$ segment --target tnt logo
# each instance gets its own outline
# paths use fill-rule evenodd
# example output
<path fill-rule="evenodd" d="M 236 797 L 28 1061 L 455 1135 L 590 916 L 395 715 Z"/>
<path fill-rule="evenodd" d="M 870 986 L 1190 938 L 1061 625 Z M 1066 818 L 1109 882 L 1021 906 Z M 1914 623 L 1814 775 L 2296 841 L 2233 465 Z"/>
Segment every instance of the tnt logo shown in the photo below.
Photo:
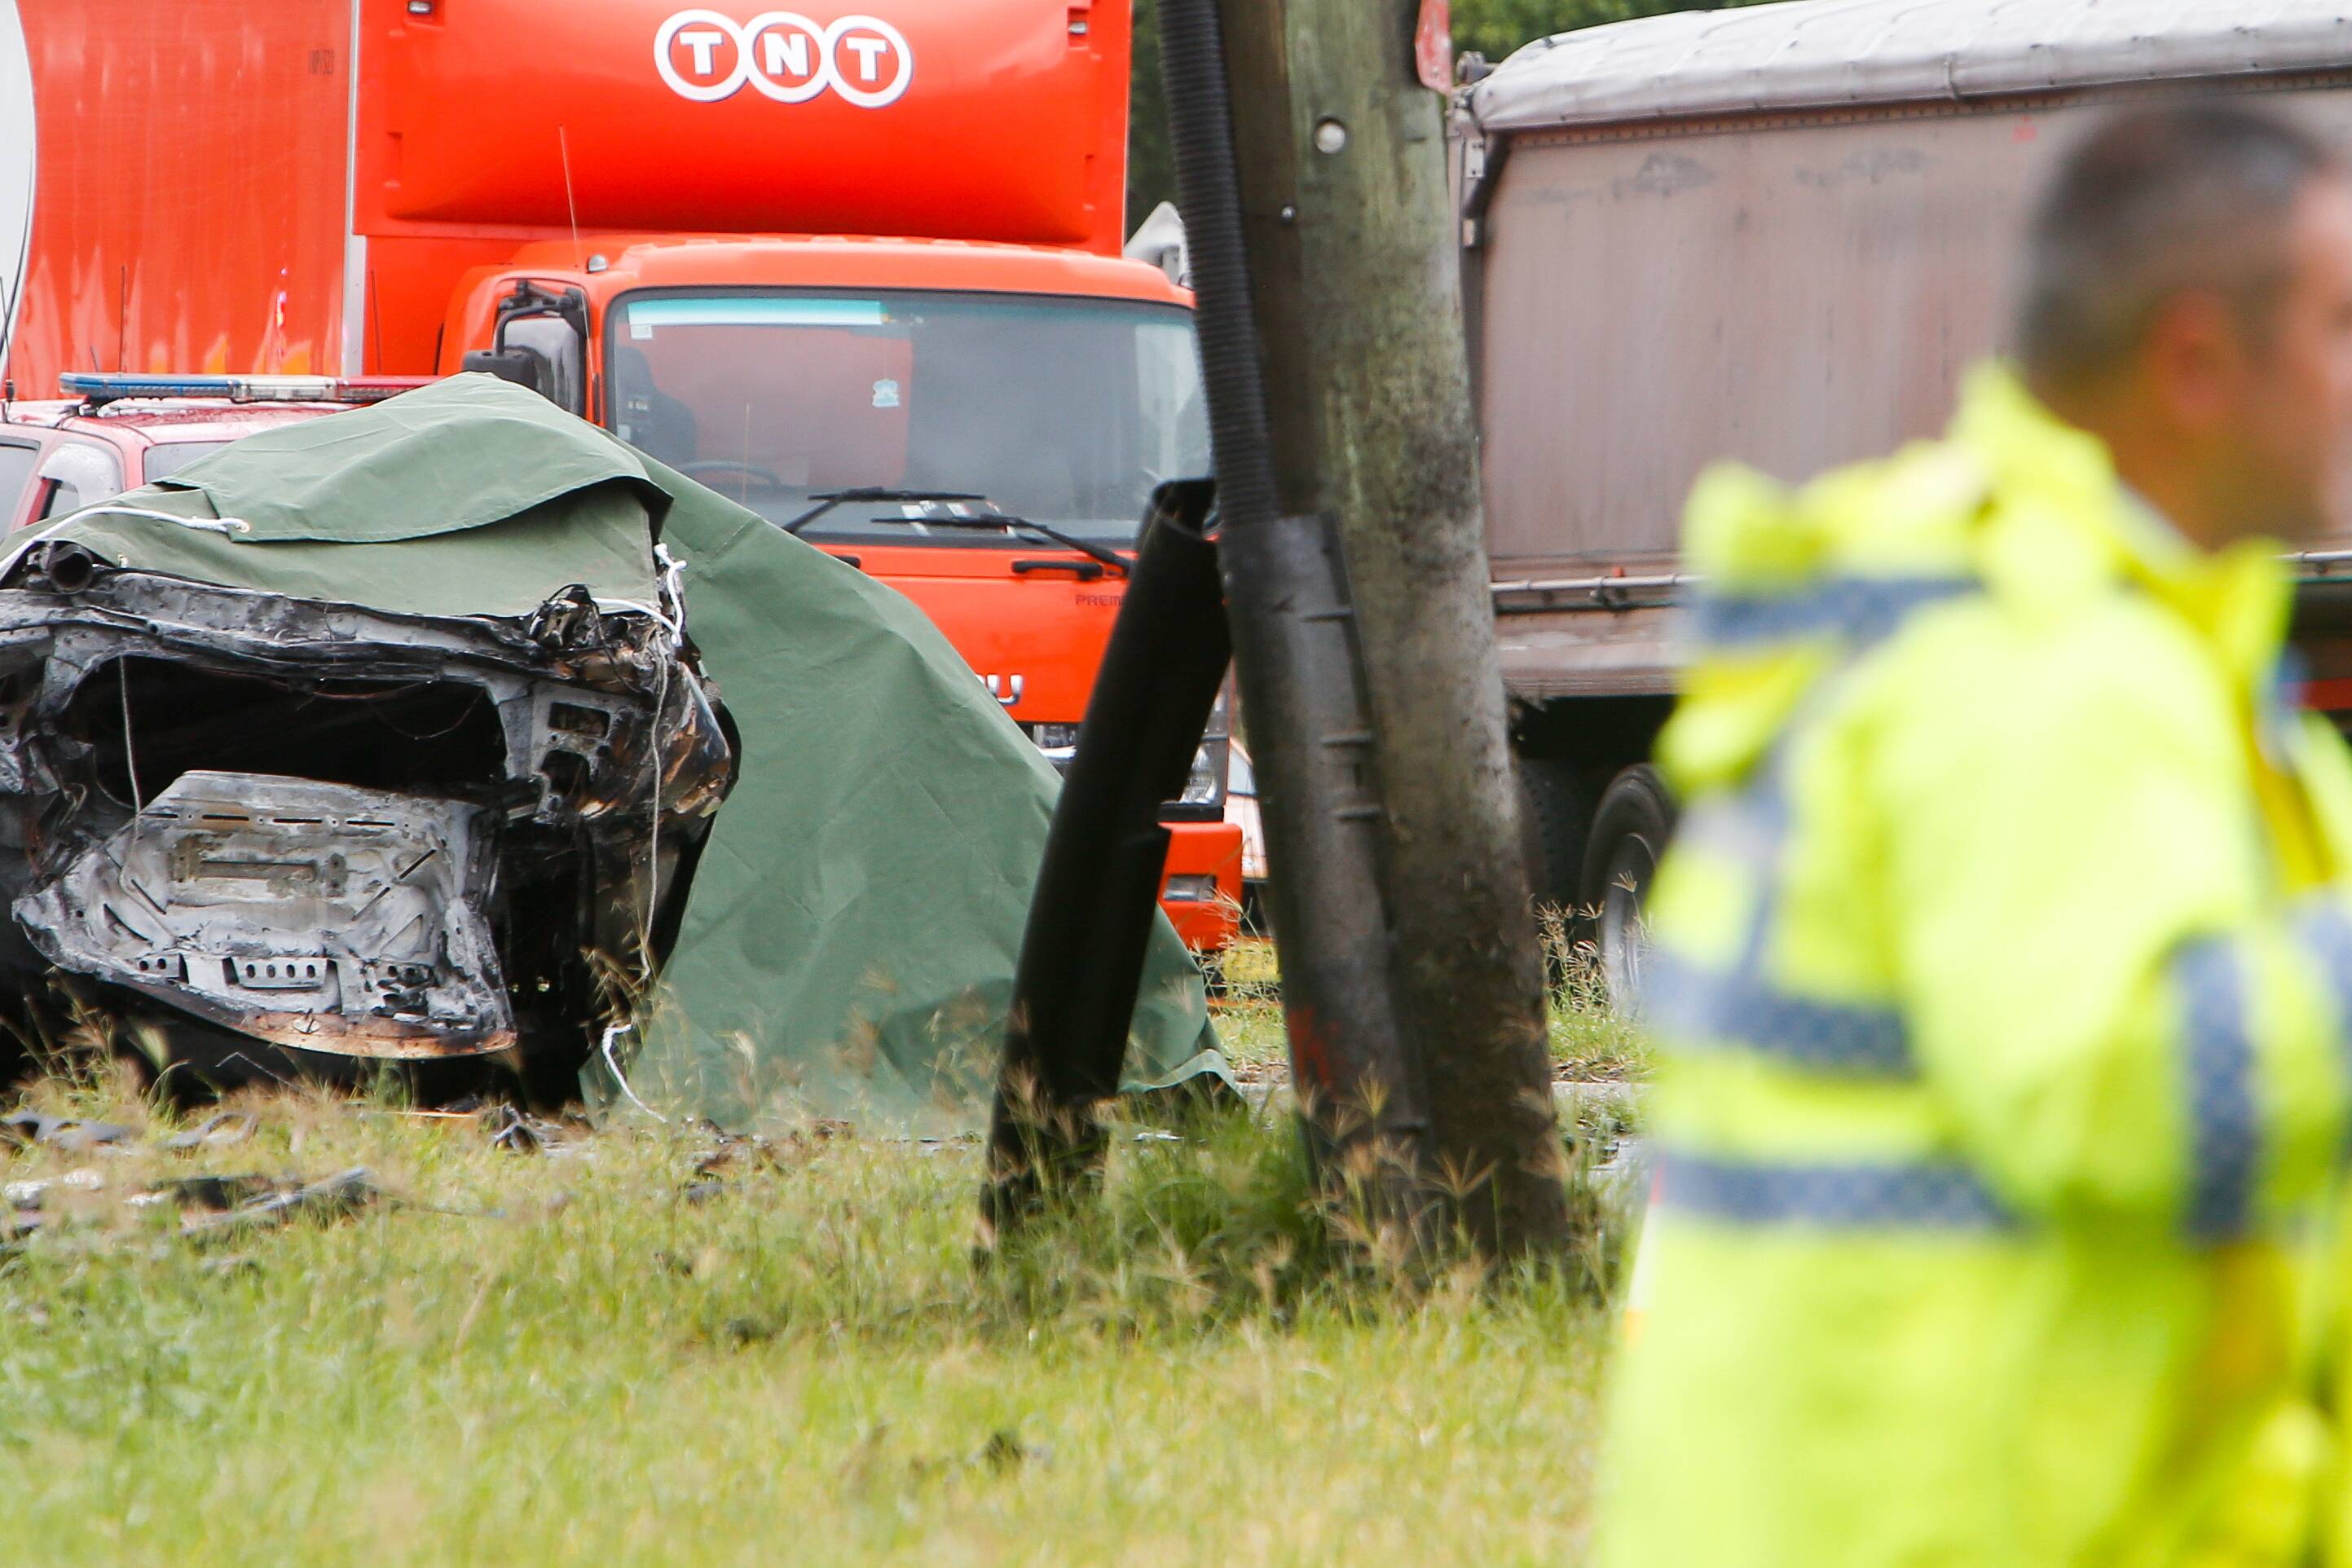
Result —
<path fill-rule="evenodd" d="M 672 14 L 656 30 L 654 51 L 656 68 L 671 89 L 694 101 L 715 102 L 730 97 L 747 84 L 781 104 L 805 102 L 831 89 L 856 107 L 878 110 L 898 100 L 911 82 L 915 64 L 905 37 L 891 25 L 871 16 L 851 15 L 824 26 L 798 13 L 771 10 L 741 24 L 716 11 L 697 8 Z"/>

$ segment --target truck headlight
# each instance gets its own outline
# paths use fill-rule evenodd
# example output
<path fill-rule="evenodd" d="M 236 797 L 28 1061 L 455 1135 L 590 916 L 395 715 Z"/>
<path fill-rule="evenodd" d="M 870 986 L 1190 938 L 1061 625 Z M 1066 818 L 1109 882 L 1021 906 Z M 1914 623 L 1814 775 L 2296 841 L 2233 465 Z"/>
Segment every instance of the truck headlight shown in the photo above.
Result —
<path fill-rule="evenodd" d="M 1222 734 L 1204 739 L 1196 752 L 1192 767 L 1179 803 L 1184 805 L 1222 807 L 1225 797 L 1229 765 L 1230 740 Z"/>
<path fill-rule="evenodd" d="M 1078 742 L 1081 726 L 1074 723 L 1029 723 L 1023 726 L 1034 742 L 1060 773 L 1066 773 L 1074 757 Z"/>
<path fill-rule="evenodd" d="M 1227 792 L 1231 743 L 1232 680 L 1230 675 L 1218 695 L 1204 729 L 1203 738 L 1196 752 L 1183 790 L 1174 804 L 1187 809 L 1186 816 L 1212 817 L 1222 815 Z"/>

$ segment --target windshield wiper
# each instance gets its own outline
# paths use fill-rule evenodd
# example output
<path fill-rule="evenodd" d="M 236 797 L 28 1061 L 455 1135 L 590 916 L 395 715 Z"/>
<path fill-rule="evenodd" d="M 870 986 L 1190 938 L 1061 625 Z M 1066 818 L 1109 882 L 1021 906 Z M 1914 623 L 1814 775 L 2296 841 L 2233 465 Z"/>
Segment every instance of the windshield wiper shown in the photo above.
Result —
<path fill-rule="evenodd" d="M 813 495 L 810 499 L 816 503 L 792 520 L 778 525 L 787 533 L 797 535 L 803 527 L 844 502 L 951 502 L 987 501 L 987 497 L 976 493 L 876 487 L 860 487 Z"/>
<path fill-rule="evenodd" d="M 1001 510 L 982 494 L 877 487 L 860 487 L 811 496 L 814 505 L 779 527 L 795 536 L 808 524 L 844 502 L 936 503 L 982 502 L 990 509 L 982 511 L 926 510 L 920 515 L 877 515 L 870 521 L 946 527 L 1024 530 L 1098 562 L 1126 576 L 1131 565 L 1130 558 L 1045 524 Z"/>
<path fill-rule="evenodd" d="M 870 521 L 962 528 L 996 528 L 1024 530 L 1088 557 L 1125 575 L 1130 574 L 1131 559 L 1108 548 L 1084 540 L 1052 526 L 999 510 L 984 512 L 961 513 L 947 512 L 919 517 L 876 517 Z"/>

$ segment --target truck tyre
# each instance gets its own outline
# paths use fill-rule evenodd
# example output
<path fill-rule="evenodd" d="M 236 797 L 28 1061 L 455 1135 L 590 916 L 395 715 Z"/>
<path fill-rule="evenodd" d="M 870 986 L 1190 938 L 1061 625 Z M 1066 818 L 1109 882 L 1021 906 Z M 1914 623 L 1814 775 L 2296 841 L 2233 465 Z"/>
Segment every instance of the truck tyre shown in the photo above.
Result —
<path fill-rule="evenodd" d="M 1590 789 L 1568 763 L 1552 759 L 1523 756 L 1517 759 L 1522 837 L 1532 898 L 1537 906 L 1573 915 L 1581 899 L 1583 865 L 1593 818 L 1593 804 Z"/>
<path fill-rule="evenodd" d="M 1629 1015 L 1638 1003 L 1643 951 L 1643 913 L 1650 886 L 1678 813 L 1657 770 L 1643 763 L 1622 770 L 1603 792 L 1595 812 L 1582 868 L 1581 902 L 1592 920 L 1592 931 L 1604 993 L 1612 1009 Z"/>

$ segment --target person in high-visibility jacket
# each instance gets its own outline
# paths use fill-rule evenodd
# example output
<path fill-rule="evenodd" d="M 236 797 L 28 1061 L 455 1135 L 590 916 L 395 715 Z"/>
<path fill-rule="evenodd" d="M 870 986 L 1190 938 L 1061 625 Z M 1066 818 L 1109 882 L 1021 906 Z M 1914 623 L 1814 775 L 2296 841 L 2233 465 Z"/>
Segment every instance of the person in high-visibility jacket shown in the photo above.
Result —
<path fill-rule="evenodd" d="M 1704 479 L 1690 504 L 1685 553 L 1705 587 L 1689 628 L 1698 654 L 1658 755 L 1687 808 L 1654 888 L 1643 1005 L 1660 1053 L 1651 1116 L 1658 1195 L 1640 1243 L 1647 1308 L 1618 1376 L 1601 1542 L 1606 1568 L 1880 1568 L 2297 1562 L 2330 1438 L 2309 1387 L 2315 1247 L 2352 1118 L 2352 761 L 2325 721 L 2295 710 L 2281 667 L 2293 584 L 2280 550 L 2325 531 L 2352 436 L 2352 184 L 2322 144 L 2257 110 L 2219 103 L 2139 109 L 2093 132 L 2060 169 L 2032 226 L 2011 368 L 1973 372 L 1948 437 L 1787 490 L 1738 469 Z"/>

